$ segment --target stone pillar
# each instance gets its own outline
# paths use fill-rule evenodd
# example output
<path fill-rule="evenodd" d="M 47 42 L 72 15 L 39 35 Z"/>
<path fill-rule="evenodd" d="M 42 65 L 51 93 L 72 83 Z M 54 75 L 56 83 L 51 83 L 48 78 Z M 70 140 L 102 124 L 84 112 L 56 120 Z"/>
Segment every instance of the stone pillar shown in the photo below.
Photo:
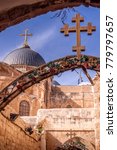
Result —
<path fill-rule="evenodd" d="M 92 90 L 94 94 L 94 102 L 95 116 L 95 144 L 96 150 L 100 150 L 100 84 L 99 80 L 94 84 L 96 85 L 92 86 Z"/>
<path fill-rule="evenodd" d="M 41 150 L 46 150 L 46 131 L 44 131 L 44 132 L 41 136 Z"/>

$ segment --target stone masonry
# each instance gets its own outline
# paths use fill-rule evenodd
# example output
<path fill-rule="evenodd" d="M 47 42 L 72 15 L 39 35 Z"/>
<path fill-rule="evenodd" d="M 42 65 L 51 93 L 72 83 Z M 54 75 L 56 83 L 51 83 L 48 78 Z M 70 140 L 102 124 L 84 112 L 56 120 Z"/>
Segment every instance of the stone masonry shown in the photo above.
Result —
<path fill-rule="evenodd" d="M 40 150 L 40 142 L 38 141 L 39 137 L 34 133 L 31 135 L 29 135 L 29 134 L 25 132 L 25 128 L 31 126 L 27 124 L 19 117 L 15 120 L 17 121 L 11 122 L 9 119 L 9 112 L 11 112 L 11 108 L 9 107 L 6 108 L 7 111 L 2 111 L 4 112 L 0 113 L 0 150 L 38 150 L 36 149 Z"/>

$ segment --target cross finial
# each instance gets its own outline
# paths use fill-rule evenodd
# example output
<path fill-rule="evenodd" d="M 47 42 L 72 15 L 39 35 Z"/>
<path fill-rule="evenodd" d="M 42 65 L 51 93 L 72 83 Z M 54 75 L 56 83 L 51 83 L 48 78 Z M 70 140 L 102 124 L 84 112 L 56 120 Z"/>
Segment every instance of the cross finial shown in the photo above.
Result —
<path fill-rule="evenodd" d="M 75 22 L 76 24 L 77 25 L 73 27 L 69 27 L 68 23 L 67 25 L 66 23 L 63 28 L 62 27 L 60 31 L 61 31 L 62 33 L 63 31 L 65 36 L 69 36 L 69 32 L 76 32 L 76 46 L 73 46 L 72 50 L 75 51 L 77 51 L 77 55 L 80 60 L 81 55 L 81 51 L 84 51 L 85 50 L 85 46 L 83 46 L 81 45 L 81 41 L 80 32 L 82 32 L 87 31 L 88 35 L 91 35 L 93 30 L 94 32 L 96 29 L 96 28 L 94 25 L 93 27 L 91 23 L 87 23 L 89 24 L 86 26 L 80 26 L 80 22 L 83 22 L 84 20 L 84 18 L 79 15 L 81 14 L 76 14 L 76 16 L 72 18 L 72 22 Z"/>
<path fill-rule="evenodd" d="M 24 46 L 28 46 L 28 36 L 32 36 L 33 35 L 28 33 L 28 29 L 25 29 L 25 33 L 24 34 L 20 34 L 20 36 L 24 36 L 24 42 L 23 46 L 26 47 Z"/>

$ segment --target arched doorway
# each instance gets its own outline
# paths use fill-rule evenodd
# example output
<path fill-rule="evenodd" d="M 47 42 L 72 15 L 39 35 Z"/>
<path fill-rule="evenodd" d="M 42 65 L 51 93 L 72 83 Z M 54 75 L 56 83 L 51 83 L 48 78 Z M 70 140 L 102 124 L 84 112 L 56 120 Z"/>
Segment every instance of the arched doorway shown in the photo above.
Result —
<path fill-rule="evenodd" d="M 95 149 L 93 145 L 94 144 L 92 144 L 88 141 L 83 139 L 80 137 L 76 137 L 72 138 L 67 141 L 62 145 L 56 148 L 55 150 L 95 150 Z"/>

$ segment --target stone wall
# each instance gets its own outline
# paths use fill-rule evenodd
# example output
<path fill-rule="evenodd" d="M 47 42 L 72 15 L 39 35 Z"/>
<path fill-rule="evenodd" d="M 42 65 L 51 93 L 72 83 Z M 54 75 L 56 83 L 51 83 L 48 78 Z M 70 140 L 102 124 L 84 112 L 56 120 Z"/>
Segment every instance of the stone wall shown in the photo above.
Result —
<path fill-rule="evenodd" d="M 11 101 L 9 105 L 18 113 L 19 113 L 19 108 L 20 102 L 24 100 L 28 102 L 30 107 L 30 111 L 29 115 L 31 116 L 35 116 L 37 114 L 37 110 L 40 108 L 46 108 L 47 106 L 47 102 L 48 102 L 50 98 L 51 84 L 51 78 L 47 78 L 49 79 L 46 79 L 39 83 L 32 86 L 23 92 L 19 95 L 12 101 Z M 0 63 L 0 91 L 5 87 L 11 82 L 16 79 L 19 75 L 21 75 L 22 74 L 15 69 L 17 68 L 14 68 L 8 65 L 5 66 L 5 64 Z M 27 67 L 26 70 L 31 69 Z"/>
<path fill-rule="evenodd" d="M 93 108 L 94 106 L 94 96 L 93 92 L 92 87 L 91 85 L 83 85 L 81 86 L 56 86 L 52 88 L 50 104 L 49 107 L 52 108 L 66 108 L 70 107 L 75 108 Z"/>
<path fill-rule="evenodd" d="M 11 108 L 9 107 L 7 107 L 6 111 L 2 111 L 4 112 L 0 113 L 0 150 L 40 150 L 40 144 L 38 140 L 40 138 L 34 133 L 31 135 L 30 135 L 24 131 L 25 129 L 25 127 L 29 127 L 28 123 L 27 125 L 19 116 L 14 122 L 12 122 L 9 120 L 9 116 L 11 111 Z"/>
<path fill-rule="evenodd" d="M 52 90 L 50 103 L 48 106 L 53 109 L 39 110 L 38 113 L 38 122 L 45 119 L 46 117 L 46 122 L 44 126 L 46 134 L 46 146 L 47 150 L 51 150 L 67 141 L 69 139 L 74 137 L 74 133 L 75 133 L 75 137 L 77 137 L 82 139 L 86 141 L 87 144 L 88 142 L 90 146 L 89 150 L 95 149 L 96 150 L 100 150 L 100 83 L 99 76 L 97 76 L 94 80 L 94 86 L 89 85 L 75 86 L 56 86 L 52 87 Z M 67 138 L 66 134 L 71 132 L 71 130 L 73 135 L 70 137 L 69 135 Z M 68 108 L 67 106 L 71 106 L 73 108 Z M 60 107 L 61 109 L 58 108 Z M 46 125 L 47 122 L 47 127 Z"/>
<path fill-rule="evenodd" d="M 62 108 L 58 109 L 42 109 L 38 110 L 37 117 L 37 124 L 45 119 L 46 119 L 46 121 L 44 125 L 44 129 L 47 130 L 71 130 L 69 129 L 76 130 L 94 130 L 95 128 L 95 112 L 93 108 L 92 109 L 88 108 Z"/>
<path fill-rule="evenodd" d="M 47 131 L 46 136 L 47 141 L 46 142 L 46 146 L 47 150 L 55 150 L 56 147 L 60 146 L 70 139 L 70 136 L 67 135 L 71 133 L 70 132 L 69 130 L 64 130 L 66 131 Z M 92 130 L 88 130 L 86 131 L 73 131 L 72 134 L 73 134 L 72 137 L 73 139 L 74 135 L 73 137 L 74 133 L 75 133 L 75 137 L 83 140 L 86 142 L 84 143 L 83 143 L 88 149 L 89 150 L 94 150 L 95 140 L 94 141 L 95 137 L 95 132 Z"/>
<path fill-rule="evenodd" d="M 51 88 L 50 90 L 51 79 L 49 78 L 45 80 L 43 80 L 43 81 L 39 83 L 34 85 L 27 89 L 19 95 L 12 101 L 11 101 L 9 105 L 14 109 L 15 109 L 16 112 L 19 113 L 19 108 L 20 102 L 24 100 L 28 102 L 30 106 L 30 114 L 28 115 L 32 116 L 36 116 L 38 109 L 43 108 L 47 108 L 47 104 L 50 98 L 50 92 Z"/>
<path fill-rule="evenodd" d="M 77 137 L 82 139 L 86 141 L 87 144 L 88 142 L 90 146 L 87 148 L 90 150 L 94 150 L 93 144 L 94 146 L 95 144 L 95 109 L 93 108 L 62 108 L 58 109 L 44 109 L 38 110 L 37 117 L 37 123 L 40 124 L 45 118 L 45 123 L 43 124 L 43 128 L 46 134 L 46 146 L 47 150 L 53 150 L 57 147 L 63 144 L 68 140 L 74 137 Z M 71 132 L 71 136 L 70 134 Z"/>
<path fill-rule="evenodd" d="M 94 104 L 95 114 L 95 140 L 96 150 L 100 150 L 100 80 L 96 80 L 95 83 L 94 88 L 93 86 L 94 94 L 94 98 L 95 104 L 94 102 L 95 106 Z"/>

